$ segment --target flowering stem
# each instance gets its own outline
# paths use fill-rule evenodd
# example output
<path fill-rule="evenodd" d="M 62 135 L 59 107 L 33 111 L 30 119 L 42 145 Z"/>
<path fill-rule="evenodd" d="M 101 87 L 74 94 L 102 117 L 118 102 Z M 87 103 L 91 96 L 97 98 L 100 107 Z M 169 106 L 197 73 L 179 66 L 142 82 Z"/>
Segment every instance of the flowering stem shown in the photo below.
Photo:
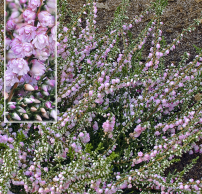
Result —
<path fill-rule="evenodd" d="M 41 5 L 40 6 L 37 12 L 37 17 L 38 19 L 38 15 L 41 9 L 43 0 L 40 0 Z"/>
<path fill-rule="evenodd" d="M 18 86 L 18 82 L 16 82 L 13 87 L 10 93 L 8 100 L 8 102 L 10 102 L 14 93 L 14 91 L 17 87 Z M 19 81 L 20 80 L 22 76 L 18 76 Z"/>

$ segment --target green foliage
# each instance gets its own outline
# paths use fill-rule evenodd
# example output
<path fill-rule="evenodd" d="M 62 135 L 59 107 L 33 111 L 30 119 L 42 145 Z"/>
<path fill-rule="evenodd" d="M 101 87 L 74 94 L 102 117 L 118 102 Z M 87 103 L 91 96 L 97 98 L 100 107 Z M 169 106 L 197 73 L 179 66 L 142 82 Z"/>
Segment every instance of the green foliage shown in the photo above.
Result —
<path fill-rule="evenodd" d="M 26 140 L 26 139 L 22 131 L 18 131 L 20 132 L 17 132 L 16 141 L 19 142 L 25 142 Z"/>
<path fill-rule="evenodd" d="M 196 53 L 200 54 L 202 52 L 202 48 L 200 48 L 195 45 L 193 45 L 196 50 Z"/>

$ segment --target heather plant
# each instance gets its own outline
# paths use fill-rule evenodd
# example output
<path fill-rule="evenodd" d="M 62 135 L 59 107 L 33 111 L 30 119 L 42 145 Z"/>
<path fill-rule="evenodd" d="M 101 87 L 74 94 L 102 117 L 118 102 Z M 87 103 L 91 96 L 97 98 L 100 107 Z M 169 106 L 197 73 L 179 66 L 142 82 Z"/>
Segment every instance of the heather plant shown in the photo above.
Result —
<path fill-rule="evenodd" d="M 6 104 L 5 121 L 45 121 L 56 120 L 55 92 L 55 59 L 56 37 L 56 28 L 55 24 L 56 4 L 54 0 L 49 0 L 45 2 L 40 0 L 32 0 L 30 1 L 6 1 L 6 53 L 5 60 L 6 64 L 5 77 L 5 90 Z"/>
<path fill-rule="evenodd" d="M 136 188 L 137 193 L 201 193 L 202 184 L 200 180 L 191 179 L 186 183 L 182 181 L 183 174 L 188 172 L 196 162 L 197 158 L 190 164 L 185 167 L 183 171 L 165 176 L 164 172 L 170 165 L 180 160 L 173 157 L 188 153 L 202 153 L 202 146 L 196 144 L 202 137 L 200 129 L 202 121 L 201 100 L 201 71 L 202 53 L 200 48 L 196 47 L 198 52 L 192 61 L 188 63 L 190 53 L 184 53 L 181 62 L 177 65 L 165 63 L 165 56 L 172 52 L 183 39 L 183 35 L 193 30 L 195 26 L 200 24 L 198 19 L 171 42 L 168 46 L 162 36 L 160 17 L 168 1 L 163 0 L 157 0 L 146 10 L 129 22 L 126 15 L 128 0 L 123 0 L 122 4 L 116 10 L 113 21 L 105 33 L 101 34 L 96 28 L 96 16 L 97 10 L 95 1 L 88 0 L 79 13 L 75 15 L 69 10 L 67 1 L 58 1 L 58 57 L 57 78 L 58 106 L 58 123 L 24 123 L 2 123 L 0 139 L 1 146 L 0 169 L 0 193 L 9 193 L 10 191 L 18 193 L 49 193 L 53 194 L 60 193 L 123 193 L 125 189 Z M 139 23 L 145 14 L 151 14 L 153 17 L 144 30 L 134 39 L 130 30 Z M 146 62 L 141 62 L 141 54 L 149 35 L 153 38 Z M 71 18 L 70 24 L 65 22 L 67 16 Z"/>

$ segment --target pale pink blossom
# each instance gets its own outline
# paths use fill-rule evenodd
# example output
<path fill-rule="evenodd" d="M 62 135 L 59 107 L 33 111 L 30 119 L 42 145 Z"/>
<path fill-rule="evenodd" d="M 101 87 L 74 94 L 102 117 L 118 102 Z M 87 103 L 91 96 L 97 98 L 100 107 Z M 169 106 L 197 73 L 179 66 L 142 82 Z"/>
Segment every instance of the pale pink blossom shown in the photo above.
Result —
<path fill-rule="evenodd" d="M 34 59 L 30 62 L 32 63 L 32 67 L 30 71 L 31 75 L 34 77 L 41 76 L 45 73 L 45 69 L 46 69 L 44 64 L 40 61 L 36 59 Z"/>
<path fill-rule="evenodd" d="M 28 62 L 22 58 L 18 58 L 16 59 L 11 59 L 8 63 L 8 68 L 12 69 L 12 72 L 15 73 L 20 76 L 20 75 L 24 75 L 27 74 L 27 73 L 29 70 Z"/>
<path fill-rule="evenodd" d="M 29 42 L 34 39 L 36 35 L 36 31 L 35 31 L 37 28 L 31 25 L 26 25 L 22 27 L 17 30 L 17 32 L 20 34 L 16 36 L 18 37 L 16 38 L 18 38 L 23 42 Z"/>
<path fill-rule="evenodd" d="M 26 9 L 23 13 L 23 18 L 25 21 L 26 22 L 33 24 L 35 20 L 36 16 L 36 12 L 32 11 L 33 10 Z"/>
<path fill-rule="evenodd" d="M 41 49 L 35 49 L 33 52 L 33 53 L 37 59 L 42 60 L 40 61 L 45 61 L 47 58 L 48 60 L 48 58 L 50 55 L 50 50 L 47 48 L 42 48 L 44 49 L 39 50 Z"/>
<path fill-rule="evenodd" d="M 16 39 L 13 39 L 10 45 L 11 46 L 11 50 L 17 58 L 23 58 L 24 57 L 23 54 L 23 47 L 22 43 L 19 39 L 15 38 Z"/>
<path fill-rule="evenodd" d="M 30 43 L 25 42 L 24 44 L 23 42 L 23 57 L 28 56 L 28 57 L 32 55 L 33 53 L 33 45 Z"/>
<path fill-rule="evenodd" d="M 50 109 L 51 107 L 51 102 L 49 101 L 48 100 L 45 104 L 46 107 Z"/>
<path fill-rule="evenodd" d="M 9 31 L 14 30 L 16 26 L 16 22 L 15 24 L 13 20 L 8 20 L 6 26 L 6 30 Z"/>
<path fill-rule="evenodd" d="M 13 86 L 16 82 L 20 82 L 19 81 L 16 74 L 12 72 L 12 70 L 11 69 L 7 69 L 5 72 L 5 80 L 6 86 Z"/>
<path fill-rule="evenodd" d="M 36 36 L 32 42 L 33 45 L 38 49 L 42 49 L 49 45 L 48 38 L 48 36 L 44 34 L 40 34 Z"/>
<path fill-rule="evenodd" d="M 47 11 L 51 13 L 55 12 L 56 4 L 56 0 L 47 0 L 45 7 L 46 7 Z"/>
<path fill-rule="evenodd" d="M 43 27 L 53 27 L 55 22 L 55 17 L 50 14 L 50 13 L 46 11 L 42 11 L 38 14 L 38 18 L 40 22 L 40 25 Z"/>
<path fill-rule="evenodd" d="M 20 16 L 20 12 L 16 9 L 13 9 L 13 11 L 10 17 L 11 20 L 14 19 L 18 18 Z"/>
<path fill-rule="evenodd" d="M 50 115 L 53 119 L 54 118 L 55 121 L 57 118 L 57 113 L 53 108 L 50 113 Z"/>
<path fill-rule="evenodd" d="M 37 10 L 37 6 L 38 8 L 41 4 L 40 0 L 29 0 L 28 5 L 28 9 L 29 7 L 32 11 L 36 11 Z"/>
<path fill-rule="evenodd" d="M 21 119 L 17 113 L 13 113 L 12 116 L 13 119 L 16 120 L 20 121 Z"/>
<path fill-rule="evenodd" d="M 36 35 L 44 34 L 45 35 L 48 29 L 47 27 L 38 26 L 36 31 Z"/>
<path fill-rule="evenodd" d="M 20 0 L 21 5 L 22 4 L 27 2 L 27 0 Z"/>

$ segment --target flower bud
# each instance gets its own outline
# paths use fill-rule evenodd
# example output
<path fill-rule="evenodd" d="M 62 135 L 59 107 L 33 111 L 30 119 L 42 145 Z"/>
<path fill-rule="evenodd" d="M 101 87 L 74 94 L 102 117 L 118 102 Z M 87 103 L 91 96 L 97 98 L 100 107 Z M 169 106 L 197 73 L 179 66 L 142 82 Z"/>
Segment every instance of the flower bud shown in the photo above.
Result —
<path fill-rule="evenodd" d="M 10 31 L 15 29 L 16 25 L 13 20 L 8 20 L 6 26 L 6 30 Z"/>
<path fill-rule="evenodd" d="M 24 109 L 19 106 L 15 109 L 17 109 L 17 112 L 22 113 L 26 113 L 25 109 Z"/>
<path fill-rule="evenodd" d="M 37 104 L 42 102 L 37 99 L 34 99 L 34 103 L 38 103 Z"/>
<path fill-rule="evenodd" d="M 40 109 L 42 113 L 46 113 L 46 110 L 44 108 L 40 108 Z"/>
<path fill-rule="evenodd" d="M 29 84 L 25 84 L 24 87 L 25 90 L 30 91 L 34 91 L 35 90 L 33 86 Z"/>
<path fill-rule="evenodd" d="M 13 113 L 12 116 L 13 119 L 16 120 L 20 121 L 21 119 L 17 113 Z"/>
<path fill-rule="evenodd" d="M 47 96 L 51 95 L 47 92 L 44 92 L 42 93 L 46 96 Z"/>
<path fill-rule="evenodd" d="M 55 85 L 55 80 L 50 80 L 49 78 L 46 82 L 46 84 L 52 87 L 56 86 Z"/>
<path fill-rule="evenodd" d="M 28 115 L 27 114 L 23 114 L 23 118 L 25 119 L 29 119 Z"/>
<path fill-rule="evenodd" d="M 46 69 L 44 63 L 43 63 L 40 61 L 36 59 L 34 59 L 30 62 L 32 63 L 32 67 L 30 71 L 30 72 L 32 75 L 33 76 L 36 78 L 38 75 L 39 77 L 39 78 L 44 74 Z"/>
<path fill-rule="evenodd" d="M 51 107 L 51 102 L 47 101 L 45 104 L 46 107 L 50 109 Z"/>
<path fill-rule="evenodd" d="M 48 85 L 42 85 L 42 89 L 46 92 L 48 92 Z"/>
<path fill-rule="evenodd" d="M 24 102 L 27 104 L 33 103 L 33 100 L 29 98 L 24 98 Z"/>
<path fill-rule="evenodd" d="M 13 104 L 9 104 L 8 106 L 10 110 L 11 109 L 12 110 L 16 108 L 17 107 Z"/>
<path fill-rule="evenodd" d="M 48 119 L 49 119 L 49 117 L 46 111 L 44 114 L 42 111 L 42 116 Z"/>
<path fill-rule="evenodd" d="M 53 109 L 52 111 L 51 109 L 50 116 L 56 120 L 57 118 L 57 112 Z"/>
<path fill-rule="evenodd" d="M 15 109 L 16 108 L 15 104 L 16 106 L 16 102 L 8 102 L 8 107 L 11 109 Z"/>
<path fill-rule="evenodd" d="M 4 95 L 5 99 L 8 99 L 9 96 L 7 92 L 4 92 Z"/>
<path fill-rule="evenodd" d="M 33 112 L 37 111 L 37 108 L 33 107 L 31 107 L 31 112 Z"/>
<path fill-rule="evenodd" d="M 37 121 L 42 121 L 42 118 L 38 115 L 35 116 L 35 117 Z"/>
<path fill-rule="evenodd" d="M 21 104 L 24 108 L 25 107 L 28 105 L 25 105 L 22 101 Z"/>

